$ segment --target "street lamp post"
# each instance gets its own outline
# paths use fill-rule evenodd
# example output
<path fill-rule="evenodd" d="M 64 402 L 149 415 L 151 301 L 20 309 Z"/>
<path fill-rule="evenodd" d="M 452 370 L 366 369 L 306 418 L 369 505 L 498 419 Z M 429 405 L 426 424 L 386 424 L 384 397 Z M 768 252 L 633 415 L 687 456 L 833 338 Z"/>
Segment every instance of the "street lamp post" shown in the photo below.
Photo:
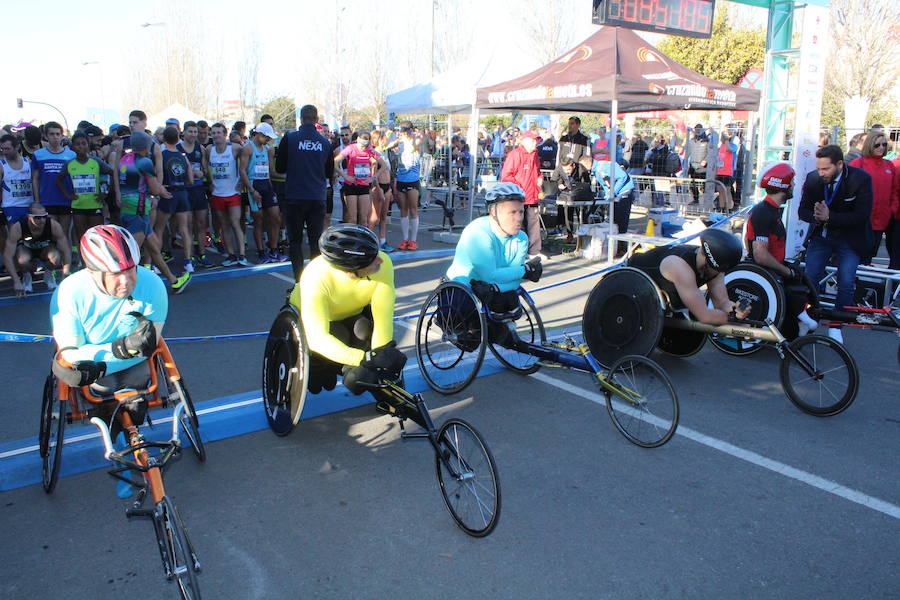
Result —
<path fill-rule="evenodd" d="M 102 120 L 104 128 L 109 124 L 106 120 L 106 107 L 103 80 L 103 69 L 101 61 L 83 61 L 82 66 L 97 65 L 98 69 L 101 100 L 101 108 L 103 113 Z"/>
<path fill-rule="evenodd" d="M 168 39 L 167 37 L 164 49 L 166 58 L 166 99 L 167 107 L 172 104 L 171 85 L 170 53 Z M 147 29 L 158 26 L 161 27 L 166 27 L 166 22 L 146 22 L 141 24 L 141 27 Z"/>

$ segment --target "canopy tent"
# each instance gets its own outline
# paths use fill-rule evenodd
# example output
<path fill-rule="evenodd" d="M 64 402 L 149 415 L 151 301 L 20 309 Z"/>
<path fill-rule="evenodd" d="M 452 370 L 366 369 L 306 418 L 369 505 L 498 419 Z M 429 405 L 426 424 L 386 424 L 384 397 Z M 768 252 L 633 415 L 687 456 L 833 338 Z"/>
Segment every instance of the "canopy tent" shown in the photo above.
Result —
<path fill-rule="evenodd" d="M 477 122 L 479 109 L 510 112 L 515 111 L 593 112 L 610 114 L 610 140 L 616 140 L 618 114 L 662 110 L 758 110 L 761 95 L 759 91 L 722 83 L 696 73 L 665 55 L 630 30 L 617 27 L 601 26 L 598 31 L 558 59 L 523 76 L 498 84 L 477 89 L 472 119 Z M 614 161 L 610 161 L 610 180 L 614 180 Z M 475 181 L 475 169 L 473 160 L 470 181 Z M 608 199 L 612 201 L 612 186 L 608 186 Z M 613 223 L 610 218 L 609 227 L 612 236 Z"/>
<path fill-rule="evenodd" d="M 495 51 L 480 54 L 424 82 L 388 95 L 386 101 L 388 113 L 414 113 L 445 114 L 469 111 L 473 104 L 476 88 L 493 84 L 506 80 L 511 74 L 520 73 L 537 65 L 520 56 Z"/>
<path fill-rule="evenodd" d="M 553 62 L 518 78 L 477 89 L 477 108 L 511 111 L 533 111 L 537 110 L 614 113 L 651 111 L 668 109 L 683 110 L 757 110 L 760 102 L 760 91 L 722 83 L 699 74 L 678 63 L 650 45 L 631 30 L 604 26 L 576 47 Z"/>
<path fill-rule="evenodd" d="M 172 118 L 178 119 L 181 126 L 187 121 L 198 121 L 204 118 L 186 107 L 179 103 L 174 103 L 165 109 L 148 117 L 148 126 L 154 128 L 164 126 L 167 119 Z"/>

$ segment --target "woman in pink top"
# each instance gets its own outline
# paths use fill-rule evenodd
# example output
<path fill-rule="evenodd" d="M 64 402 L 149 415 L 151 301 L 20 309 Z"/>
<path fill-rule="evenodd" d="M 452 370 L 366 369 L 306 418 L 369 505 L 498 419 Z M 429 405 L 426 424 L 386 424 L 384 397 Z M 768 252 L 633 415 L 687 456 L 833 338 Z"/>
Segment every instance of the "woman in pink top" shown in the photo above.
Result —
<path fill-rule="evenodd" d="M 346 181 L 345 185 L 347 204 L 347 214 L 343 216 L 345 222 L 369 227 L 372 207 L 370 190 L 374 177 L 377 161 L 376 153 L 370 147 L 371 139 L 370 132 L 358 132 L 355 143 L 348 145 L 334 158 L 335 172 Z M 347 171 L 342 170 L 341 163 L 347 160 Z"/>
<path fill-rule="evenodd" d="M 900 175 L 892 162 L 883 158 L 887 150 L 887 139 L 883 133 L 875 131 L 867 135 L 863 144 L 861 156 L 851 161 L 850 165 L 864 170 L 872 177 L 873 201 L 870 223 L 874 234 L 869 256 L 861 256 L 861 264 L 869 264 L 878 251 L 883 233 L 888 232 L 888 246 L 891 268 L 900 268 L 900 257 L 892 246 L 896 245 L 891 232 L 894 225 L 891 220 L 900 219 Z"/>

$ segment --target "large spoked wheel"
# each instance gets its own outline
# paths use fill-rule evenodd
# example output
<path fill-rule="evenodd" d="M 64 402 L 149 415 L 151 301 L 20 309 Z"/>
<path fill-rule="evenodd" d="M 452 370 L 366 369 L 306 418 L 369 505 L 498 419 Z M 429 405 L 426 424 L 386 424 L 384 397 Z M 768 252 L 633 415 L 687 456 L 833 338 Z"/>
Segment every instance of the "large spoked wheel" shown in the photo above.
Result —
<path fill-rule="evenodd" d="M 491 533 L 495 527 L 499 518 L 501 503 L 500 483 L 492 454 L 480 435 L 471 425 L 461 419 L 449 419 L 440 429 L 437 439 L 440 454 L 436 456 L 436 472 L 445 504 L 458 526 L 471 536 L 482 537 Z"/>
<path fill-rule="evenodd" d="M 654 361 L 644 356 L 630 355 L 616 361 L 606 376 L 607 382 L 613 389 L 604 386 L 607 410 L 614 424 L 621 434 L 633 444 L 646 448 L 658 447 L 666 443 L 675 433 L 679 419 L 679 404 L 673 385 L 664 370 Z"/>
<path fill-rule="evenodd" d="M 164 496 L 156 505 L 154 513 L 154 521 L 160 552 L 162 557 L 167 580 L 176 582 L 182 599 L 189 600 L 199 600 L 200 594 L 196 574 L 200 569 L 200 565 L 189 539 L 187 532 L 174 505 L 168 496 Z"/>
<path fill-rule="evenodd" d="M 486 349 L 486 324 L 481 304 L 467 286 L 454 282 L 444 282 L 429 296 L 421 311 L 416 328 L 416 356 L 421 373 L 431 388 L 443 394 L 451 394 L 461 391 L 474 379 L 483 361 Z"/>
<path fill-rule="evenodd" d="M 184 409 L 180 416 L 180 422 L 183 429 L 191 444 L 194 454 L 200 462 L 205 462 L 206 458 L 206 452 L 199 428 L 199 421 L 197 413 L 183 378 L 173 382 L 175 391 L 184 405 Z"/>
<path fill-rule="evenodd" d="M 857 394 L 859 379 L 858 368 L 852 357 L 842 345 L 828 337 L 808 334 L 793 341 L 781 364 L 780 373 L 782 385 L 789 399 L 797 408 L 811 415 L 823 417 L 836 415 L 850 406 Z M 813 370 L 812 374 L 808 373 L 797 356 L 805 360 Z"/>
<path fill-rule="evenodd" d="M 307 384 L 309 368 L 309 359 L 308 348 L 299 315 L 292 307 L 283 309 L 276 318 L 269 333 L 266 344 L 263 369 L 263 398 L 266 415 L 270 428 L 279 436 L 287 435 L 300 420 L 307 392 Z"/>
<path fill-rule="evenodd" d="M 58 480 L 63 443 L 66 413 L 66 402 L 57 400 L 56 378 L 52 374 L 47 376 L 44 383 L 39 433 L 39 451 L 42 458 L 42 483 L 44 491 L 48 494 L 52 493 Z"/>
<path fill-rule="evenodd" d="M 504 366 L 513 371 L 522 374 L 530 374 L 535 372 L 539 369 L 538 358 L 530 354 L 517 351 L 514 346 L 517 341 L 539 345 L 547 341 L 543 323 L 530 295 L 521 287 L 517 290 L 519 295 L 519 303 L 523 310 L 523 315 L 514 321 L 506 322 L 491 322 L 487 316 L 487 322 L 489 345 L 492 353 Z M 499 330 L 501 343 L 497 343 L 497 337 L 493 335 L 494 329 L 511 328 L 515 333 L 515 337 L 505 331 Z"/>

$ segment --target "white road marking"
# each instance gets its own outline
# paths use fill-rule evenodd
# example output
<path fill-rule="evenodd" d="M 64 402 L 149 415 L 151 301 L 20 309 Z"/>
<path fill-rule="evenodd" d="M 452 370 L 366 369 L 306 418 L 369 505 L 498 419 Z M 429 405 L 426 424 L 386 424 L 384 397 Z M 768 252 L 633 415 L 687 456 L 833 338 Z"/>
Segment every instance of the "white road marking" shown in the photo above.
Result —
<path fill-rule="evenodd" d="M 292 284 L 296 283 L 293 276 L 288 276 L 284 274 L 272 271 L 273 272 L 268 272 L 269 275 L 280 279 Z"/>
<path fill-rule="evenodd" d="M 835 482 L 769 458 L 691 429 L 679 424 L 676 433 L 698 443 L 784 476 L 804 483 L 813 487 L 900 520 L 900 506 L 881 500 Z M 549 385 L 599 404 L 605 404 L 605 398 L 597 391 L 586 390 L 539 372 L 530 376 Z"/>

